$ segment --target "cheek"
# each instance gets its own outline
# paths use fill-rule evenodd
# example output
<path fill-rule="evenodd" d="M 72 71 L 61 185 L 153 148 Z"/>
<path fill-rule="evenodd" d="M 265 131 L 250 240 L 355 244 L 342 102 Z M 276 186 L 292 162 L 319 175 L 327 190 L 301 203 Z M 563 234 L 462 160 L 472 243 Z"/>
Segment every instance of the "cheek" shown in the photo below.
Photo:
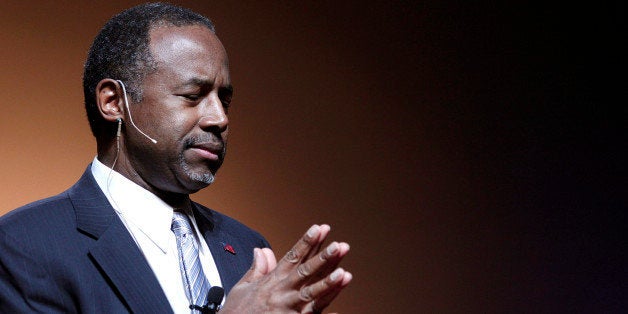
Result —
<path fill-rule="evenodd" d="M 154 126 L 159 129 L 159 133 L 166 139 L 170 141 L 175 142 L 179 141 L 185 137 L 195 126 L 195 122 L 191 118 L 187 118 L 183 115 L 171 114 L 167 114 L 159 118 L 155 123 L 160 123 L 160 126 Z"/>

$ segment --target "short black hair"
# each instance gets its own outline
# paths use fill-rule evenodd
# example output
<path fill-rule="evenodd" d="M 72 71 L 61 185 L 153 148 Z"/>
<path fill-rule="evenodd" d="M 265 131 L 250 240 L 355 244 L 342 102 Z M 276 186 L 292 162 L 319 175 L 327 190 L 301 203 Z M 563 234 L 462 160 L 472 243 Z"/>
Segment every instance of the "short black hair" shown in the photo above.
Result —
<path fill-rule="evenodd" d="M 101 116 L 97 107 L 95 93 L 97 84 L 103 79 L 108 78 L 119 80 L 124 82 L 133 102 L 139 102 L 142 98 L 142 82 L 145 76 L 155 69 L 155 64 L 150 53 L 150 30 L 157 26 L 176 26 L 199 25 L 207 27 L 210 31 L 215 32 L 214 25 L 208 18 L 188 9 L 165 3 L 147 3 L 130 8 L 112 17 L 103 27 L 95 38 L 91 46 L 84 66 L 83 83 L 85 107 L 91 130 L 94 136 L 98 138 L 100 134 L 106 134 L 116 124 L 108 124 Z"/>

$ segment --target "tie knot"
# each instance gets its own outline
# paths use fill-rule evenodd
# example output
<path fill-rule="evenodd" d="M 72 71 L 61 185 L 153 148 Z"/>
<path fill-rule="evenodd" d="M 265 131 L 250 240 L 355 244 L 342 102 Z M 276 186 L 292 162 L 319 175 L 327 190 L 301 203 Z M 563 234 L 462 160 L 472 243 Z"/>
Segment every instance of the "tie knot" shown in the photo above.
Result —
<path fill-rule="evenodd" d="M 176 211 L 174 211 L 173 219 L 171 227 L 172 230 L 177 237 L 189 235 L 193 234 L 191 225 L 188 217 L 186 214 Z"/>

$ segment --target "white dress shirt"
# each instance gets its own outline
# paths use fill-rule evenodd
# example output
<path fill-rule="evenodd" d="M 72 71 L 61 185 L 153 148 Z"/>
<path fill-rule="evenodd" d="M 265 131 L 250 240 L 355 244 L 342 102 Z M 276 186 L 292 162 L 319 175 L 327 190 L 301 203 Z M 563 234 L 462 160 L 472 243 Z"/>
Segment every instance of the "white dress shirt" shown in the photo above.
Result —
<path fill-rule="evenodd" d="M 173 208 L 156 196 L 105 165 L 95 158 L 91 167 L 91 171 L 99 186 L 141 250 L 157 278 L 171 306 L 176 314 L 190 314 L 189 302 L 186 296 L 181 274 L 176 239 L 171 229 L 173 214 Z M 204 273 L 212 286 L 222 286 L 217 268 L 207 244 L 199 231 L 192 213 L 188 213 L 199 242 L 199 255 Z"/>

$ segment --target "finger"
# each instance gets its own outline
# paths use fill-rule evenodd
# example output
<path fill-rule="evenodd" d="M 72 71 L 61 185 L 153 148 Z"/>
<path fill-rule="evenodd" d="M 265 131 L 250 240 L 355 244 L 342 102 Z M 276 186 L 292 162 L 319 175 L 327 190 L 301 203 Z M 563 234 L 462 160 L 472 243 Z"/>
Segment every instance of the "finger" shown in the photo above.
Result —
<path fill-rule="evenodd" d="M 332 242 L 316 256 L 297 266 L 296 271 L 292 273 L 288 279 L 295 288 L 303 285 L 321 280 L 330 274 L 338 265 L 343 258 L 349 251 L 349 244 L 345 243 Z"/>
<path fill-rule="evenodd" d="M 332 301 L 336 298 L 343 289 L 349 285 L 353 278 L 353 275 L 349 272 L 345 271 L 341 283 L 329 291 L 314 302 L 315 308 L 321 310 L 325 308 L 330 305 Z"/>
<path fill-rule="evenodd" d="M 322 224 L 321 226 L 320 224 L 320 231 L 318 240 L 318 244 L 313 246 L 309 253 L 305 256 L 303 260 L 307 260 L 316 255 L 319 251 L 322 245 L 327 237 L 329 233 L 331 228 L 330 226 L 326 224 Z"/>
<path fill-rule="evenodd" d="M 283 271 L 288 269 L 292 269 L 302 262 L 306 256 L 308 256 L 311 250 L 320 243 L 320 234 L 321 228 L 317 225 L 312 225 L 308 230 L 294 246 L 284 256 L 277 266 L 277 271 Z"/>
<path fill-rule="evenodd" d="M 304 313 L 321 313 L 323 309 L 327 307 L 352 280 L 352 274 L 339 267 L 326 278 L 311 285 L 303 287 L 300 291 L 299 296 L 301 300 L 306 303 L 301 312 Z"/>

